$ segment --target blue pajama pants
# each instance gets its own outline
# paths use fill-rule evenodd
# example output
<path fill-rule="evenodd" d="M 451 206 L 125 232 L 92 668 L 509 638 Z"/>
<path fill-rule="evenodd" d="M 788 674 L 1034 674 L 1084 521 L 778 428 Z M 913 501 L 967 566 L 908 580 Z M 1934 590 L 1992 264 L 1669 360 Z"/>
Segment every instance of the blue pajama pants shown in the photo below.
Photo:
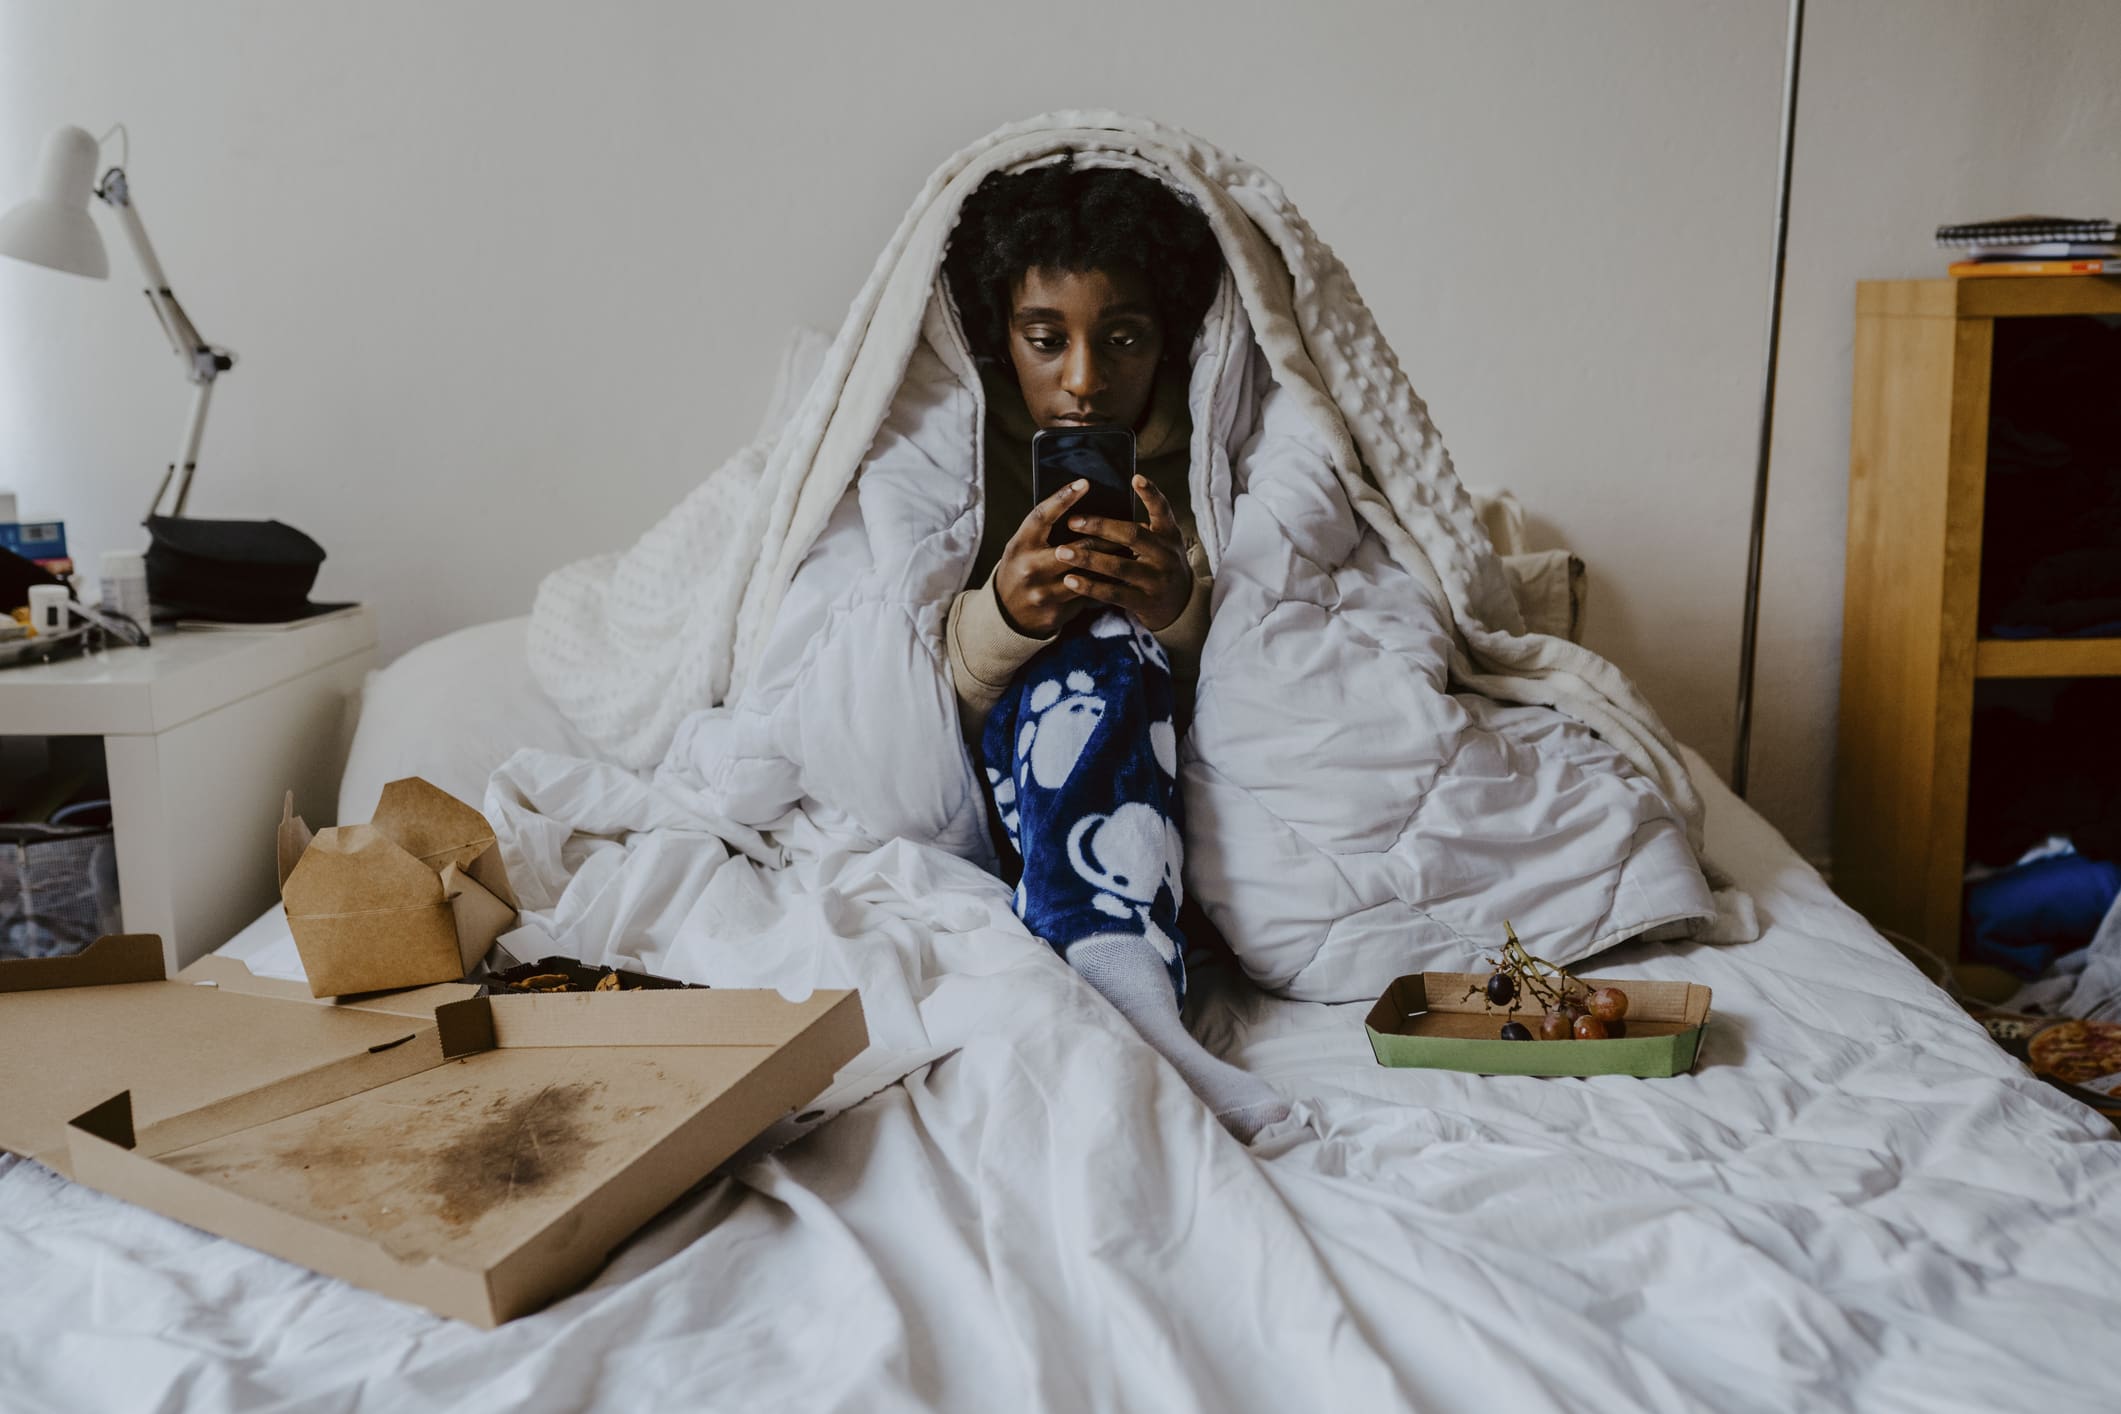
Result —
<path fill-rule="evenodd" d="M 1117 934 L 1141 935 L 1164 962 L 1181 1002 L 1184 994 L 1183 940 L 1177 920 L 1182 901 L 1183 813 L 1178 788 L 1174 693 L 1167 655 L 1156 639 L 1122 611 L 1083 613 L 1021 669 L 985 723 L 980 750 L 997 813 L 1024 866 L 1014 908 L 1030 930 L 1063 954 L 1084 937 Z"/>

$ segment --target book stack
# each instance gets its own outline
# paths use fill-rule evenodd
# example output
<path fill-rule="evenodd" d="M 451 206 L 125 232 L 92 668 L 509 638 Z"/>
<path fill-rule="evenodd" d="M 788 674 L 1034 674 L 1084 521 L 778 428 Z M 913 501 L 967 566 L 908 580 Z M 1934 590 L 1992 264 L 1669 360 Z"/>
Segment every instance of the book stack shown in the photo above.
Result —
<path fill-rule="evenodd" d="M 69 556 L 63 522 L 22 522 L 0 521 L 0 547 L 36 564 L 51 574 L 63 577 L 72 572 L 73 564 Z"/>
<path fill-rule="evenodd" d="M 1996 221 L 1940 226 L 1935 234 L 1938 246 L 1964 251 L 1964 257 L 1950 264 L 1949 273 L 1955 277 L 2121 276 L 2121 223 L 2111 220 L 2034 216 L 2020 216 Z"/>

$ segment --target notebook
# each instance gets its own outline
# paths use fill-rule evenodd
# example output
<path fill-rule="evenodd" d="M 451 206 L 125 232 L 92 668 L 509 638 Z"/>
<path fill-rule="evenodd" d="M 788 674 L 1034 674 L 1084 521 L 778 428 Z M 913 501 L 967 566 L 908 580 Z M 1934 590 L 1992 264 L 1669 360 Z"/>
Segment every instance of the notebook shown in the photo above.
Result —
<path fill-rule="evenodd" d="M 2121 224 L 2112 219 L 2075 218 L 2037 215 L 2023 215 L 1994 221 L 1943 225 L 1937 229 L 1935 238 L 1938 245 L 1973 247 L 2020 246 L 2051 242 L 2084 243 L 2110 243 L 2121 239 Z"/>

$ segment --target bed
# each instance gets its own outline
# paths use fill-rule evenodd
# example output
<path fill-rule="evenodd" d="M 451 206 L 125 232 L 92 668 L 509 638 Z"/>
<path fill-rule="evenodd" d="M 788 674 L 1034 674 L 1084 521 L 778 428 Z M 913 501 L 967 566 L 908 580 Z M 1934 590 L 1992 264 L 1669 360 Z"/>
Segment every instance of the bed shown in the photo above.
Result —
<path fill-rule="evenodd" d="M 1708 852 L 1757 902 L 1765 933 L 1743 946 L 1627 946 L 1598 960 L 1600 976 L 1686 978 L 1713 986 L 1717 1013 L 1697 1070 L 1667 1081 L 1492 1078 L 1378 1068 L 1367 1049 L 1360 1006 L 1277 1001 L 1222 973 L 1197 978 L 1191 1023 L 1210 1046 L 1279 1085 L 1308 1117 L 1246 1150 L 1227 1137 L 1086 988 L 1036 1026 L 993 1029 L 781 1149 L 720 1174 L 642 1231 L 586 1290 L 491 1333 L 439 1319 L 107 1198 L 15 1157 L 0 1165 L 0 1408 L 64 1410 L 1085 1409 L 2108 1409 L 2121 1407 L 2121 1148 L 2103 1121 L 2031 1078 L 1833 894 L 1783 840 L 1691 758 L 1708 803 Z M 341 818 L 362 819 L 385 778 L 415 772 L 476 800 L 487 772 L 514 746 L 573 749 L 568 729 L 528 686 L 518 621 L 468 630 L 414 651 L 372 680 L 341 798 Z M 282 921 L 269 913 L 223 949 L 268 974 L 297 967 Z"/>

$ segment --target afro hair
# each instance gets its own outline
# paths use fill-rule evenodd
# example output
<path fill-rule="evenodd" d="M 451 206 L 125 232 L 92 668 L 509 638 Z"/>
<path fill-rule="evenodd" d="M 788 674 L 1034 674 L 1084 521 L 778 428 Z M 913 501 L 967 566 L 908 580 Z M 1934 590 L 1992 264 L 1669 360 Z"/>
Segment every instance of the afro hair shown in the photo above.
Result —
<path fill-rule="evenodd" d="M 1148 279 L 1164 334 L 1166 358 L 1183 361 L 1216 290 L 1223 264 L 1214 234 L 1198 207 L 1157 180 L 1125 169 L 1075 168 L 1066 160 L 1017 173 L 989 175 L 963 204 L 945 261 L 945 272 L 975 357 L 1007 362 L 1011 302 L 1015 286 L 1027 270 L 1038 268 L 1080 273 L 1096 270 L 1132 270 Z"/>

